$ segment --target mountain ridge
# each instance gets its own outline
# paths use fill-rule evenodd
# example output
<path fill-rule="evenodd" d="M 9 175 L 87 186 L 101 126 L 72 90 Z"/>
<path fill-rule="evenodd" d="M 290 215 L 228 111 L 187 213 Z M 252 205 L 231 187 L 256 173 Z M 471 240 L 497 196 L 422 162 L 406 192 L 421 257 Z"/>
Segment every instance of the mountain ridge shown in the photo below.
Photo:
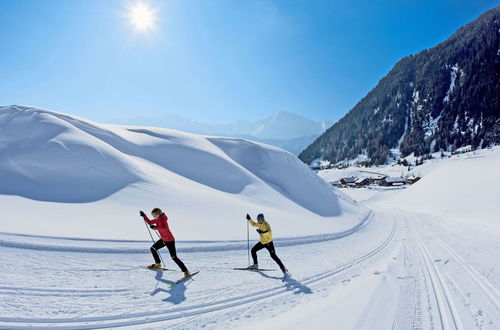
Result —
<path fill-rule="evenodd" d="M 458 29 L 451 37 L 435 46 L 404 58 L 397 62 L 385 77 L 342 118 L 305 149 L 298 157 L 308 164 L 317 159 L 324 159 L 335 163 L 348 159 L 353 159 L 365 152 L 368 156 L 367 165 L 384 164 L 391 155 L 391 149 L 397 148 L 403 157 L 413 153 L 420 156 L 441 150 L 453 150 L 466 145 L 471 145 L 475 148 L 500 142 L 500 5 L 480 15 L 476 20 Z"/>
<path fill-rule="evenodd" d="M 334 123 L 325 119 L 318 122 L 296 114 L 284 111 L 280 111 L 270 116 L 267 116 L 254 122 L 244 120 L 240 120 L 225 124 L 208 124 L 196 121 L 187 117 L 171 114 L 159 117 L 153 117 L 141 116 L 125 120 L 115 120 L 114 123 L 136 125 L 144 125 L 174 129 L 197 134 L 221 136 L 250 139 L 282 148 L 296 155 L 298 154 L 330 126 Z"/>

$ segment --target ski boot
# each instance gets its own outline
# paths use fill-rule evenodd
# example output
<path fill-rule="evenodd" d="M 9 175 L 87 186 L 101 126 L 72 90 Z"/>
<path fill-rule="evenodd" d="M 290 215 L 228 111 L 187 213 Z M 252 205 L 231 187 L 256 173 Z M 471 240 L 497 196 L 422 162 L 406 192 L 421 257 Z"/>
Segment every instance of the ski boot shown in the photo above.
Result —
<path fill-rule="evenodd" d="M 147 267 L 150 269 L 162 269 L 162 265 L 159 263 L 155 263 L 150 265 Z"/>
<path fill-rule="evenodd" d="M 258 265 L 256 262 L 255 264 L 248 266 L 247 269 L 254 270 L 258 269 Z"/>

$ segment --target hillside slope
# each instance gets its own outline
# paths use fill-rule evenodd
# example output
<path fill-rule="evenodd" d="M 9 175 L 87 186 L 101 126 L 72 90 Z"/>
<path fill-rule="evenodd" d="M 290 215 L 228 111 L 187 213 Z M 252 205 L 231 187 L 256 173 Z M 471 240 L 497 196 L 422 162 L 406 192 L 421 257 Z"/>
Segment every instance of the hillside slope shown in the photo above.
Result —
<path fill-rule="evenodd" d="M 155 207 L 162 207 L 171 219 L 171 226 L 179 239 L 200 239 L 205 240 L 246 238 L 245 213 L 265 213 L 278 236 L 296 236 L 341 231 L 355 226 L 365 219 L 367 210 L 357 205 L 319 178 L 292 154 L 274 147 L 237 139 L 198 136 L 166 129 L 98 124 L 75 117 L 41 109 L 17 106 L 0 107 L 0 201 L 6 221 L 1 223 L 0 232 L 8 232 L 41 235 L 125 239 L 148 238 L 146 231 L 138 215 L 140 209 L 148 211 Z"/>
<path fill-rule="evenodd" d="M 442 150 L 451 150 L 466 145 L 472 145 L 474 148 L 500 142 L 500 5 L 488 11 L 472 22 L 461 28 L 447 40 L 432 48 L 404 58 L 345 116 L 322 135 L 298 156 L 308 164 L 319 157 L 336 163 L 345 159 L 353 159 L 363 153 L 368 154 L 368 164 L 384 164 L 392 149 L 396 147 L 403 157 L 414 152 L 418 156 Z"/>

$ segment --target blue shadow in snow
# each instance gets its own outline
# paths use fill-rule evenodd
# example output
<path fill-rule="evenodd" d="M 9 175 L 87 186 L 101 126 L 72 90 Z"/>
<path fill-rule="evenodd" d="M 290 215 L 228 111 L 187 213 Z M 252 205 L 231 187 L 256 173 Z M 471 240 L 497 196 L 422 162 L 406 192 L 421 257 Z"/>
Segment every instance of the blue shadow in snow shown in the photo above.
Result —
<path fill-rule="evenodd" d="M 309 287 L 296 280 L 289 276 L 284 277 L 271 276 L 265 273 L 260 271 L 255 271 L 265 278 L 278 279 L 282 280 L 285 286 L 288 291 L 292 291 L 295 294 L 312 294 L 313 292 Z"/>
<path fill-rule="evenodd" d="M 162 283 L 168 285 L 169 289 L 158 287 L 149 294 L 152 296 L 162 292 L 169 294 L 169 297 L 162 300 L 165 302 L 170 302 L 176 305 L 181 303 L 186 300 L 185 292 L 186 290 L 186 283 L 182 282 L 181 283 L 177 283 L 174 281 L 163 279 L 163 271 L 157 271 L 155 277 L 158 282 L 158 284 Z"/>

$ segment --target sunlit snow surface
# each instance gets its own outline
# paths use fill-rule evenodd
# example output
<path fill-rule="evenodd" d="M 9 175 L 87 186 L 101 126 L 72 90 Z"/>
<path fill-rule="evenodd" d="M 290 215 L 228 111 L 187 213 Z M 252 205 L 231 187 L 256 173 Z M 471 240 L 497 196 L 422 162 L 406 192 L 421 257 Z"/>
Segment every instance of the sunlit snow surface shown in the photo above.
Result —
<path fill-rule="evenodd" d="M 105 197 L 91 202 L 48 201 L 44 198 L 30 199 L 17 190 L 1 196 L 2 213 L 0 246 L 0 328 L 28 327 L 77 329 L 114 327 L 166 329 L 500 329 L 499 212 L 494 199 L 499 194 L 498 179 L 493 170 L 500 167 L 500 149 L 483 150 L 443 159 L 435 159 L 417 168 L 423 178 L 408 189 L 341 189 L 342 193 L 331 189 L 288 154 L 274 148 L 238 140 L 203 137 L 152 128 L 129 128 L 93 124 L 60 115 L 34 111 L 31 118 L 68 123 L 68 132 L 47 138 L 37 149 L 23 154 L 22 133 L 13 129 L 5 134 L 7 120 L 0 114 L 1 125 L 0 138 L 2 179 L 7 168 L 20 177 L 50 172 L 51 163 L 42 156 L 45 145 L 54 158 L 62 151 L 50 146 L 55 139 L 71 150 L 75 144 L 89 147 L 83 153 L 105 158 L 101 166 L 117 166 L 117 176 L 129 178 L 132 182 Z M 166 252 L 162 251 L 166 265 L 175 271 L 156 272 L 144 268 L 153 261 L 148 250 L 151 243 L 145 227 L 136 214 L 137 207 L 163 206 L 170 216 L 171 225 L 177 238 L 178 255 L 191 271 L 200 270 L 193 280 L 173 285 L 182 275 Z M 259 251 L 259 265 L 274 271 L 256 272 L 232 270 L 247 265 L 246 223 L 242 219 L 247 210 L 253 214 L 264 209 L 276 235 L 276 252 L 293 276 L 283 281 L 281 272 L 265 250 Z M 396 176 L 402 168 L 388 166 L 371 170 Z M 86 181 L 67 169 L 61 174 L 81 185 Z M 179 159 L 158 156 L 159 149 L 171 155 L 184 155 L 187 166 Z M 228 177 L 207 169 L 220 163 Z M 39 168 L 26 160 L 31 153 L 41 161 Z M 85 176 L 94 172 L 77 163 L 73 165 Z M 318 174 L 326 179 L 340 174 L 330 171 Z M 46 236 L 94 237 L 99 239 L 54 238 Z M 342 173 L 357 174 L 360 168 L 349 168 Z M 257 241 L 257 234 L 251 230 L 251 246 Z M 37 125 L 25 124 L 33 130 L 24 135 L 35 134 Z M 26 171 L 14 172 L 13 162 Z M 89 187 L 100 188 L 94 181 Z"/>
<path fill-rule="evenodd" d="M 3 221 L 0 225 L 0 232 L 18 233 L 49 236 L 118 239 L 149 239 L 144 226 L 138 215 L 139 209 L 148 212 L 155 207 L 161 207 L 170 218 L 170 224 L 178 240 L 246 239 L 245 216 L 247 212 L 255 216 L 263 212 L 272 223 L 276 236 L 285 237 L 341 232 L 359 225 L 366 219 L 369 210 L 356 204 L 316 175 L 293 155 L 278 148 L 238 139 L 201 136 L 161 128 L 103 125 L 59 113 L 27 107 L 12 106 L 0 108 L 0 201 L 5 219 L 17 219 L 22 217 L 22 221 Z"/>

